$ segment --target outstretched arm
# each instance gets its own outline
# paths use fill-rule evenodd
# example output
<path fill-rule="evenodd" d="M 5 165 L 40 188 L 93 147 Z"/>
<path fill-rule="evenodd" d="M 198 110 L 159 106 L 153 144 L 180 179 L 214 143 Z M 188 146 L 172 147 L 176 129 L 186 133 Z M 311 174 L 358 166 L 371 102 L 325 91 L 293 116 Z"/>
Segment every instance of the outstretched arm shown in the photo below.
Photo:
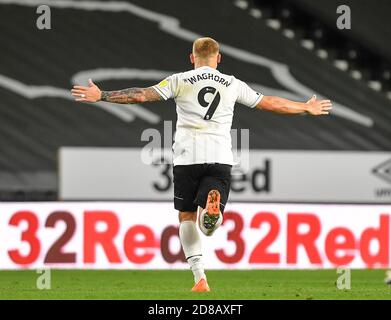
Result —
<path fill-rule="evenodd" d="M 72 90 L 71 89 L 72 94 L 76 99 L 74 100 L 81 102 L 93 102 L 104 101 L 113 103 L 126 104 L 139 103 L 157 101 L 164 100 L 152 87 L 144 88 L 130 88 L 117 91 L 103 91 L 99 89 L 99 87 L 94 84 L 90 78 L 88 87 L 80 86 L 74 86 Z"/>
<path fill-rule="evenodd" d="M 264 96 L 261 100 L 256 107 L 259 109 L 273 112 L 283 114 L 293 114 L 308 113 L 312 115 L 328 115 L 330 110 L 332 109 L 332 104 L 330 100 L 316 100 L 315 94 L 312 98 L 305 103 L 297 102 L 282 98 L 278 97 L 270 96 Z"/>

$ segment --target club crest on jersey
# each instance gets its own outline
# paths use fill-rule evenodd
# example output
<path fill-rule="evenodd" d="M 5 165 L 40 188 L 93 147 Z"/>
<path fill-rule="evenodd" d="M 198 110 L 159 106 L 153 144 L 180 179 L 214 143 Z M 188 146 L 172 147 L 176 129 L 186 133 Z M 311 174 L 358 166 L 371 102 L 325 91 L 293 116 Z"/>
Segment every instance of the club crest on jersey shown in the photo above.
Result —
<path fill-rule="evenodd" d="M 212 73 L 204 73 L 196 75 L 195 75 L 184 80 L 187 82 L 191 84 L 193 84 L 199 81 L 206 80 L 212 80 L 223 85 L 227 87 L 229 87 L 231 83 L 227 81 L 227 80 L 220 76 Z"/>

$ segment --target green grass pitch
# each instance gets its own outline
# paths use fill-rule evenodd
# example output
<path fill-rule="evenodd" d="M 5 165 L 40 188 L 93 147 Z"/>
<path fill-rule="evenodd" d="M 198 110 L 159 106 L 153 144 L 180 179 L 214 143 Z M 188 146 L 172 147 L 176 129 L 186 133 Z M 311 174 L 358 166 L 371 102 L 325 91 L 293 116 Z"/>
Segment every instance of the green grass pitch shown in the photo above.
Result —
<path fill-rule="evenodd" d="M 191 293 L 192 277 L 190 271 L 165 271 L 147 270 L 143 271 L 87 270 L 51 270 L 51 290 L 37 290 L 36 281 L 40 275 L 31 269 L 23 271 L 0 271 L 0 299 L 169 299 L 281 299 L 391 299 L 391 288 L 384 283 L 385 270 L 351 270 L 351 290 L 340 290 L 336 288 L 336 282 L 338 275 L 335 270 L 254 270 L 244 271 L 216 270 L 207 272 L 208 280 L 212 290 L 210 293 Z"/>

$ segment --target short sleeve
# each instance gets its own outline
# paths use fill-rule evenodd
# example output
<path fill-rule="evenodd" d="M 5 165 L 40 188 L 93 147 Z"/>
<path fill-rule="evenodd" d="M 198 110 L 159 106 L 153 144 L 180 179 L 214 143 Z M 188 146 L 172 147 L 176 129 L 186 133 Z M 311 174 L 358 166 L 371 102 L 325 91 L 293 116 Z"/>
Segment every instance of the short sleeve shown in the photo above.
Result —
<path fill-rule="evenodd" d="M 153 86 L 153 87 L 161 97 L 165 100 L 167 100 L 171 98 L 175 98 L 177 94 L 178 84 L 179 78 L 179 74 L 174 74 L 166 78 L 156 85 Z"/>
<path fill-rule="evenodd" d="M 257 92 L 252 89 L 244 82 L 240 80 L 236 79 L 238 82 L 238 95 L 237 102 L 246 106 L 253 108 L 260 102 L 263 97 L 263 95 L 262 94 Z"/>

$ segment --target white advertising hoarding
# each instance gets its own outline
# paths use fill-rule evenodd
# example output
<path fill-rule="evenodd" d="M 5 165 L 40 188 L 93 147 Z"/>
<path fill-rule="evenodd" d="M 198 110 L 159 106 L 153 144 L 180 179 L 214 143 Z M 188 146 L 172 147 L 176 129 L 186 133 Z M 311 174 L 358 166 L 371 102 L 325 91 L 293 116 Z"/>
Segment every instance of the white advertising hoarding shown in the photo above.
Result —
<path fill-rule="evenodd" d="M 70 268 L 75 269 L 189 269 L 182 253 L 178 236 L 177 214 L 170 202 L 55 202 L 51 203 L 0 203 L 0 269 Z M 391 205 L 331 205 L 229 203 L 224 216 L 224 223 L 212 237 L 202 236 L 206 269 L 217 269 L 298 268 L 302 269 L 331 268 L 344 265 L 354 268 L 389 268 L 391 264 L 390 257 L 390 227 Z"/>
<path fill-rule="evenodd" d="M 316 202 L 377 203 L 391 203 L 391 152 L 299 151 L 250 150 L 247 164 L 233 167 L 230 199 L 234 201 Z M 154 156 L 150 162 L 146 161 L 141 149 L 101 148 L 61 148 L 59 156 L 59 191 L 60 199 L 67 200 L 171 200 L 173 196 L 171 150 L 164 149 L 162 154 Z M 159 162 L 162 158 L 166 161 L 160 165 Z"/>

